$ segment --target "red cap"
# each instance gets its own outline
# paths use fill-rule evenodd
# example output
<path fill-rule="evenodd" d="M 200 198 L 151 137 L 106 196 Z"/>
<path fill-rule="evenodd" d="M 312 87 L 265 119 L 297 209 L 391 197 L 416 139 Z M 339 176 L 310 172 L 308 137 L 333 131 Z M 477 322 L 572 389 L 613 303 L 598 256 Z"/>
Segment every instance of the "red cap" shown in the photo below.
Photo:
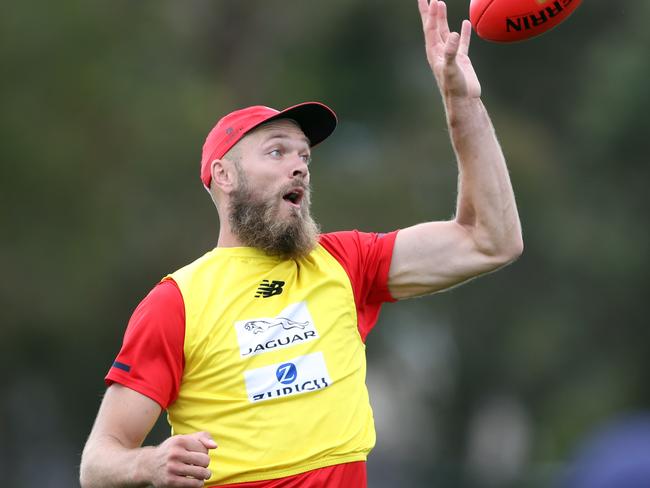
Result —
<path fill-rule="evenodd" d="M 222 157 L 230 149 L 247 133 L 263 123 L 271 120 L 287 118 L 296 121 L 309 140 L 312 147 L 326 139 L 335 129 L 337 122 L 336 114 L 327 106 L 318 102 L 306 102 L 285 109 L 281 111 L 264 106 L 253 106 L 232 112 L 220 119 L 208 135 L 203 147 L 201 165 L 201 179 L 205 187 L 209 189 L 211 180 L 211 162 Z"/>

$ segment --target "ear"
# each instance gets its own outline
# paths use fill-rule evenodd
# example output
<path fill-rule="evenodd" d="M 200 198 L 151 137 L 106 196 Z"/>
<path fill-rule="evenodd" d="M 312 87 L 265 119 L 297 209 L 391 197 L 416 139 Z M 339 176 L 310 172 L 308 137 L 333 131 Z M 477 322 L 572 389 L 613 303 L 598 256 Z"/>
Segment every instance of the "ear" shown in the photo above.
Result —
<path fill-rule="evenodd" d="M 211 175 L 213 184 L 224 193 L 228 194 L 233 190 L 236 184 L 236 177 L 232 162 L 225 159 L 217 159 L 211 162 Z"/>

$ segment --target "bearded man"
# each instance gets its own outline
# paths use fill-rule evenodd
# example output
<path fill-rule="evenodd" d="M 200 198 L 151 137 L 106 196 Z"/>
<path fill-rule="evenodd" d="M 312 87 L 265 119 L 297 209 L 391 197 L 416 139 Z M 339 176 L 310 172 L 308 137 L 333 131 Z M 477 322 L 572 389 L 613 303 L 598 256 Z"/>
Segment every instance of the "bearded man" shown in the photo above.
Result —
<path fill-rule="evenodd" d="M 480 96 L 480 86 L 467 55 L 471 28 L 466 20 L 460 33 L 449 33 L 444 2 L 419 0 L 428 58 L 444 100 L 450 134 L 461 172 L 456 217 L 449 221 L 424 223 L 385 234 L 351 231 L 320 234 L 309 212 L 311 149 L 330 135 L 337 124 L 334 112 L 320 102 L 303 103 L 281 111 L 258 105 L 226 114 L 209 133 L 203 148 L 200 177 L 215 203 L 221 223 L 217 246 L 198 260 L 164 278 L 140 304 L 129 321 L 122 348 L 105 379 L 109 386 L 82 456 L 81 481 L 83 487 L 181 487 L 226 486 L 233 488 L 366 487 L 366 457 L 376 441 L 372 413 L 365 383 L 365 338 L 375 324 L 382 303 L 440 291 L 510 263 L 522 252 L 521 228 L 505 161 Z M 173 434 L 159 446 L 140 447 L 163 409 L 167 411 Z"/>

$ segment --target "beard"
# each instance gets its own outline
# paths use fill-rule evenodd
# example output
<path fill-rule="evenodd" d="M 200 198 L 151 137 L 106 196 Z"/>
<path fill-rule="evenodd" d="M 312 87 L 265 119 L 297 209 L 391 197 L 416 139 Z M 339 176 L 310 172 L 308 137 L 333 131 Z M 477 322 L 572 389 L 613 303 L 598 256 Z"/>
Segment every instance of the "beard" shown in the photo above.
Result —
<path fill-rule="evenodd" d="M 239 185 L 231 194 L 229 218 L 231 230 L 243 245 L 260 249 L 269 255 L 292 259 L 296 259 L 307 256 L 316 246 L 319 231 L 319 227 L 310 215 L 310 189 L 299 180 L 292 182 L 281 189 L 277 193 L 266 198 L 254 196 L 242 171 L 239 175 Z M 290 208 L 290 215 L 284 220 L 279 217 L 280 207 L 283 203 L 282 196 L 297 186 L 303 187 L 304 192 L 299 208 L 294 207 Z"/>

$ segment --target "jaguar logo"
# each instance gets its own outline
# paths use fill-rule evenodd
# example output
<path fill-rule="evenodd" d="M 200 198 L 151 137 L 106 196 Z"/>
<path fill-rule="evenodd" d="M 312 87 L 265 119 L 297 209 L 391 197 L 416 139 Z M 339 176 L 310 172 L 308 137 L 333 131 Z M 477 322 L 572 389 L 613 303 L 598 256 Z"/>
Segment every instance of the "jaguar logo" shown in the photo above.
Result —
<path fill-rule="evenodd" d="M 241 358 L 251 357 L 260 354 L 289 347 L 318 339 L 319 335 L 316 329 L 314 320 L 309 312 L 306 302 L 292 303 L 281 310 L 274 316 L 249 317 L 234 323 L 236 331 Z"/>
<path fill-rule="evenodd" d="M 297 322 L 287 318 L 281 317 L 276 317 L 278 318 L 267 320 L 257 320 L 249 321 L 244 324 L 244 329 L 255 334 L 260 334 L 274 327 L 281 326 L 284 330 L 288 330 L 296 328 L 304 329 L 309 325 L 309 321 L 301 322 Z"/>

